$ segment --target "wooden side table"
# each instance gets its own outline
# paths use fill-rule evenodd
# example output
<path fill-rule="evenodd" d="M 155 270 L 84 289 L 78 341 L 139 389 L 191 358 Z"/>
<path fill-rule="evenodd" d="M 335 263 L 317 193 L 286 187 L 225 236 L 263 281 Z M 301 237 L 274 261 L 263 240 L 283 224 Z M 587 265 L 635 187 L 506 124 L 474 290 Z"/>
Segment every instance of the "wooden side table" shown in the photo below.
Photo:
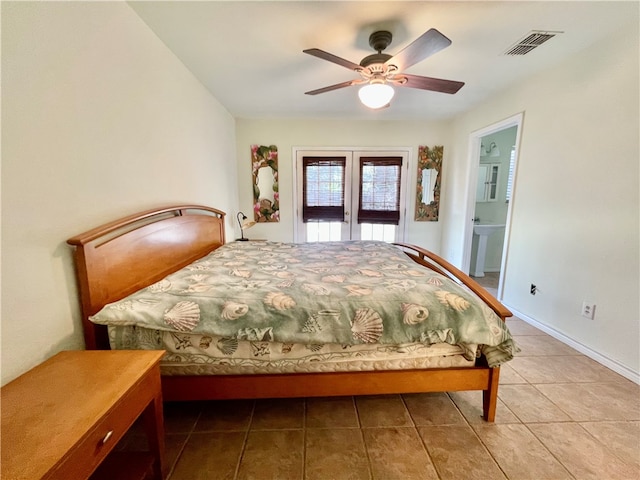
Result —
<path fill-rule="evenodd" d="M 150 461 L 154 479 L 162 480 L 164 463 L 164 433 L 159 363 L 164 351 L 97 351 L 67 351 L 57 354 L 0 389 L 2 437 L 0 477 L 4 480 L 26 480 L 47 479 L 74 480 L 87 479 L 102 462 L 135 421 L 142 415 L 151 455 L 140 455 L 140 459 Z M 117 479 L 129 477 L 118 474 Z M 129 471 L 141 471 L 139 467 Z"/>

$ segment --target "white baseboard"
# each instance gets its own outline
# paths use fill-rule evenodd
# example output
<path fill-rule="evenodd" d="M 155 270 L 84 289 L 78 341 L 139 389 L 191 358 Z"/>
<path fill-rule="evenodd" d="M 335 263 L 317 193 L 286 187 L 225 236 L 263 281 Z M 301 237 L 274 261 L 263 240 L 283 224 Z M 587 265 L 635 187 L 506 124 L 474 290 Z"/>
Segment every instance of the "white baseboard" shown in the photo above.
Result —
<path fill-rule="evenodd" d="M 640 372 L 637 372 L 622 364 L 580 343 L 560 332 L 548 326 L 543 324 L 505 304 L 505 305 L 514 315 L 520 319 L 580 352 L 606 367 L 612 370 L 637 384 L 640 384 Z"/>

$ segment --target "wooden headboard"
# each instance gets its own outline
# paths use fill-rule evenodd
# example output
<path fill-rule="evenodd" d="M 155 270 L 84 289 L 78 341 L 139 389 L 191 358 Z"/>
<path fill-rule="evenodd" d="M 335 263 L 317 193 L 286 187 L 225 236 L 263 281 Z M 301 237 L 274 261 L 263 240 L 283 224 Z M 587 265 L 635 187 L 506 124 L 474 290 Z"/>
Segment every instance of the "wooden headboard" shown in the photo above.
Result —
<path fill-rule="evenodd" d="M 106 327 L 94 324 L 87 318 L 97 312 L 106 304 L 120 299 L 163 278 L 167 275 L 206 255 L 225 243 L 224 212 L 213 208 L 197 205 L 179 205 L 150 210 L 129 216 L 93 229 L 69 239 L 67 243 L 75 247 L 74 255 L 77 281 L 80 295 L 86 349 L 109 349 Z"/>

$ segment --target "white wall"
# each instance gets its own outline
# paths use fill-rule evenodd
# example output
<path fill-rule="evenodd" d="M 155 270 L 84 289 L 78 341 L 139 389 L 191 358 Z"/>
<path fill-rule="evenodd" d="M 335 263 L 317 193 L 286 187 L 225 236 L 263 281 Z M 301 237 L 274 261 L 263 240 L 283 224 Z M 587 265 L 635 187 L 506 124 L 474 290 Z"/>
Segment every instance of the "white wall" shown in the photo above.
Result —
<path fill-rule="evenodd" d="M 460 265 L 462 252 L 463 211 L 467 201 L 466 188 L 458 178 L 468 178 L 470 160 L 468 146 L 469 133 L 524 111 L 519 163 L 517 171 L 510 244 L 506 266 L 504 302 L 519 313 L 581 346 L 637 379 L 640 373 L 639 248 L 639 83 L 639 39 L 637 22 L 632 21 L 612 38 L 591 47 L 571 60 L 502 94 L 455 120 L 453 144 L 466 146 L 457 151 L 450 165 L 455 171 L 445 179 L 449 201 L 444 212 L 443 249 L 451 261 Z M 587 320 L 579 315 L 584 300 L 597 304 L 595 320 Z M 537 296 L 528 294 L 531 282 L 540 287 Z"/>
<path fill-rule="evenodd" d="M 157 206 L 178 203 L 204 203 L 232 213 L 237 209 L 234 120 L 124 2 L 2 2 L 2 380 L 3 384 L 58 351 L 83 347 L 78 300 L 67 238 L 118 217 Z M 232 215 L 227 223 L 232 232 Z"/>
<path fill-rule="evenodd" d="M 240 119 L 236 121 L 237 152 L 240 208 L 246 214 L 252 217 L 252 182 L 250 148 L 252 144 L 278 146 L 281 219 L 279 223 L 259 224 L 244 233 L 250 238 L 264 238 L 276 241 L 294 241 L 293 197 L 294 165 L 292 157 L 292 147 L 411 147 L 413 151 L 409 172 L 407 198 L 408 242 L 425 247 L 435 252 L 440 251 L 441 222 L 413 222 L 416 191 L 416 156 L 419 145 L 444 145 L 442 178 L 449 176 L 448 163 L 450 154 L 449 135 L 449 126 L 443 123 L 376 121 L 306 120 L 256 120 Z M 441 198 L 441 205 L 447 201 L 445 192 Z M 241 235 L 236 225 L 236 235 Z"/>

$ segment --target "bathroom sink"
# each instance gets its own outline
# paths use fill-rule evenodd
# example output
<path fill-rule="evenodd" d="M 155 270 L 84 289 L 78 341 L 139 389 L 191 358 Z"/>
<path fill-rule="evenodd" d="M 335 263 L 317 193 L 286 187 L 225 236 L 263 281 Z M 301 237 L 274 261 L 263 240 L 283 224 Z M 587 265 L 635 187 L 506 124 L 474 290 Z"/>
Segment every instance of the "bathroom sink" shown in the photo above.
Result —
<path fill-rule="evenodd" d="M 498 230 L 506 226 L 503 224 L 474 224 L 473 230 L 475 234 L 480 235 L 487 235 L 487 236 L 492 234 Z"/>
<path fill-rule="evenodd" d="M 484 269 L 487 245 L 488 237 L 500 229 L 504 228 L 506 224 L 474 224 L 473 230 L 474 234 L 478 235 L 478 242 L 475 269 L 472 274 L 474 277 L 484 277 Z"/>

